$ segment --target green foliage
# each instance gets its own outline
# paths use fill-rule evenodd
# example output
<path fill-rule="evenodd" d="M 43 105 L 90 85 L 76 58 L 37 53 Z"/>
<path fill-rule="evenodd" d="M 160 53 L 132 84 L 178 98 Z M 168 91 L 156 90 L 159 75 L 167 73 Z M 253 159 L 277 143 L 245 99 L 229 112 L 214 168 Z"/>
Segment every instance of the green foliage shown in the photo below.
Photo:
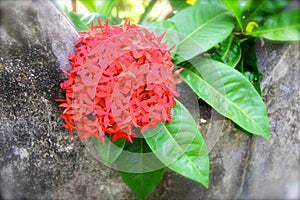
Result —
<path fill-rule="evenodd" d="M 100 18 L 102 22 L 104 22 L 108 19 L 106 17 L 98 13 L 90 13 L 86 14 L 81 15 L 80 20 L 81 18 L 81 20 L 84 24 L 89 25 L 90 25 L 93 21 L 95 25 L 96 24 L 98 23 L 97 20 L 98 19 Z"/>
<path fill-rule="evenodd" d="M 178 101 L 172 110 L 172 123 L 161 123 L 155 129 L 151 128 L 145 133 L 144 133 L 146 141 L 153 152 L 162 162 L 172 170 L 190 179 L 200 183 L 207 187 L 209 182 L 209 162 L 207 149 L 201 134 L 195 121 L 187 109 Z"/>
<path fill-rule="evenodd" d="M 144 12 L 141 16 L 138 22 L 140 24 L 144 24 L 145 22 L 148 18 L 148 16 L 151 10 L 154 6 L 156 2 L 156 0 L 151 0 L 147 7 L 146 8 Z"/>
<path fill-rule="evenodd" d="M 221 44 L 215 45 L 218 46 L 209 51 L 210 54 L 213 59 L 217 60 L 226 64 L 230 66 L 235 67 L 240 60 L 241 56 L 241 52 L 240 41 L 237 37 L 232 34 L 231 35 L 220 43 Z"/>
<path fill-rule="evenodd" d="M 79 0 L 87 9 L 89 12 L 97 12 L 97 9 L 96 0 Z"/>
<path fill-rule="evenodd" d="M 242 8 L 244 12 L 245 19 L 244 21 L 244 25 L 250 22 L 251 21 L 259 22 L 264 21 L 267 17 L 277 13 L 284 9 L 288 4 L 290 0 L 247 0 L 246 3 L 245 7 Z"/>
<path fill-rule="evenodd" d="M 233 18 L 228 11 L 222 8 L 217 6 L 201 5 L 197 5 L 185 9 L 181 11 L 170 19 L 171 21 L 175 22 L 179 35 L 180 39 L 176 52 L 177 56 L 186 60 L 193 58 L 195 56 L 208 50 L 218 43 L 225 39 L 231 32 L 233 28 L 234 24 Z"/>
<path fill-rule="evenodd" d="M 112 13 L 113 8 L 116 6 L 116 0 L 106 0 L 102 1 L 92 0 L 79 0 L 79 2 L 90 12 L 88 13 L 78 13 L 71 11 L 70 11 L 65 8 L 65 11 L 73 23 L 77 31 L 89 31 L 90 29 L 90 25 L 93 21 L 95 25 L 96 23 L 97 25 L 97 19 L 100 18 L 102 22 L 105 22 L 107 19 L 110 25 L 120 24 L 121 20 L 118 16 L 113 16 Z"/>
<path fill-rule="evenodd" d="M 111 14 L 113 9 L 116 5 L 116 0 L 106 0 L 102 1 L 98 1 L 99 5 L 97 5 L 97 12 L 102 14 L 106 17 L 110 17 Z"/>
<path fill-rule="evenodd" d="M 242 55 L 241 59 L 236 67 L 236 69 L 245 75 L 245 76 L 255 88 L 260 95 L 262 95 L 261 91 L 260 82 L 261 73 L 259 71 L 257 64 L 256 48 L 254 39 L 250 39 L 241 43 Z"/>
<path fill-rule="evenodd" d="M 185 0 L 178 1 L 180 0 L 169 0 L 169 1 L 171 5 L 174 10 L 180 10 L 190 6 L 192 5 L 188 4 Z"/>
<path fill-rule="evenodd" d="M 193 90 L 198 96 L 209 104 L 217 111 L 230 119 L 247 131 L 257 135 L 263 136 L 264 138 L 269 139 L 269 124 L 266 107 L 260 96 L 250 82 L 244 76 L 234 69 L 224 64 L 210 59 L 202 58 L 198 58 L 183 65 L 184 69 L 180 76 Z"/>
<path fill-rule="evenodd" d="M 141 173 L 137 173 L 119 172 L 123 180 L 127 185 L 138 197 L 142 199 L 146 199 L 147 196 L 152 193 L 157 186 L 161 181 L 164 173 L 165 171 L 165 168 L 149 172 Z"/>
<path fill-rule="evenodd" d="M 161 181 L 165 171 L 165 167 L 164 167 L 152 171 L 139 173 L 119 171 L 120 174 L 123 180 L 127 185 L 139 198 L 144 199 L 154 190 Z M 151 152 L 151 150 L 148 146 L 144 139 L 138 138 L 136 138 L 132 144 L 126 145 L 125 150 L 134 153 L 141 153 L 139 154 Z M 133 165 L 137 165 L 141 167 L 141 169 L 144 169 L 146 163 L 144 163 L 143 156 L 138 156 L 139 159 L 134 160 L 137 161 L 130 164 Z M 122 163 L 119 162 L 120 166 Z"/>
<path fill-rule="evenodd" d="M 242 10 L 239 4 L 239 0 L 223 0 L 224 5 L 228 8 L 236 19 L 238 23 L 238 30 L 242 30 L 243 32 L 242 16 Z"/>
<path fill-rule="evenodd" d="M 270 40 L 279 41 L 296 41 L 300 40 L 300 13 L 299 9 L 294 11 L 288 12 L 275 15 L 267 19 L 264 24 L 260 27 L 254 30 L 253 31 L 253 32 L 249 34 L 256 37 L 263 37 Z"/>
<path fill-rule="evenodd" d="M 83 16 L 74 12 L 69 12 L 67 13 L 70 18 L 75 26 L 75 28 L 79 31 L 86 31 L 90 30 L 90 27 L 80 18 Z"/>

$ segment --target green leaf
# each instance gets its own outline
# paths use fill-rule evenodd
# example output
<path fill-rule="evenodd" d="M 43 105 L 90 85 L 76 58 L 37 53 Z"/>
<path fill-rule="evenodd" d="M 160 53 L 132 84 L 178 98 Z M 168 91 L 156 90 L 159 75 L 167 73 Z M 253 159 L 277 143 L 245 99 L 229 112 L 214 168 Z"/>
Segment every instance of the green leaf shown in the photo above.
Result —
<path fill-rule="evenodd" d="M 262 26 L 254 30 L 249 34 L 256 37 L 263 37 L 270 40 L 279 41 L 296 41 L 300 40 L 300 10 L 295 10 L 297 11 L 292 11 L 284 13 L 283 13 L 273 16 L 266 21 Z"/>
<path fill-rule="evenodd" d="M 238 23 L 238 24 L 239 29 L 237 30 L 241 30 L 243 31 L 242 17 L 242 13 L 241 6 L 239 4 L 239 0 L 222 0 L 224 4 L 231 12 L 235 17 Z"/>
<path fill-rule="evenodd" d="M 97 12 L 96 0 L 79 0 L 87 9 L 89 12 Z"/>
<path fill-rule="evenodd" d="M 211 48 L 216 44 L 220 42 L 226 38 L 231 32 L 233 28 L 234 24 L 234 19 L 230 13 L 226 9 L 213 5 L 207 4 L 209 5 L 197 5 L 189 7 L 181 11 L 173 16 L 170 20 L 175 22 L 176 24 L 180 39 L 180 40 L 176 54 L 182 58 L 183 60 L 187 60 L 197 55 L 206 51 Z"/>
<path fill-rule="evenodd" d="M 123 180 L 127 185 L 139 198 L 144 199 L 150 194 L 153 192 L 153 191 L 161 181 L 164 173 L 165 171 L 165 167 L 161 168 L 153 171 L 140 173 L 135 173 L 119 171 L 120 174 Z M 139 153 L 141 154 L 149 152 L 151 152 L 151 150 L 148 146 L 144 139 L 139 138 L 135 138 L 134 140 L 133 138 L 133 143 L 128 144 L 125 148 L 125 150 L 135 153 Z M 136 160 L 137 161 L 130 164 L 135 165 L 142 165 L 147 164 L 143 162 L 143 156 L 141 156 Z"/>
<path fill-rule="evenodd" d="M 150 128 L 144 133 L 146 141 L 153 152 L 160 160 L 172 170 L 190 179 L 200 183 L 207 187 L 209 182 L 209 161 L 207 149 L 201 134 L 195 121 L 187 109 L 177 100 L 176 106 L 173 107 L 172 112 L 172 123 L 161 123 L 155 128 Z"/>
<path fill-rule="evenodd" d="M 255 43 L 255 39 L 253 38 L 245 41 L 241 43 L 242 52 L 242 56 L 240 61 L 236 67 L 236 69 L 244 75 L 251 83 L 255 88 L 260 95 L 262 95 L 260 84 L 261 73 L 260 72 L 257 65 L 257 60 Z"/>
<path fill-rule="evenodd" d="M 238 38 L 231 34 L 228 38 L 227 38 L 221 43 L 220 44 L 218 48 L 214 48 L 210 53 L 212 58 L 219 61 L 224 63 L 232 67 L 235 67 L 239 61 L 241 57 L 241 53 L 240 42 Z"/>
<path fill-rule="evenodd" d="M 111 141 L 111 135 L 110 135 L 106 137 L 105 144 L 101 143 L 103 142 L 97 138 L 94 139 L 95 145 L 98 153 L 106 166 L 110 166 L 119 156 L 123 150 L 123 148 L 125 144 L 125 139 L 119 139 L 114 142 Z"/>
<path fill-rule="evenodd" d="M 184 70 L 180 73 L 180 77 L 190 86 L 197 95 L 210 105 L 217 111 L 223 115 L 236 123 L 244 129 L 254 134 L 262 136 L 268 140 L 269 138 L 269 122 L 266 107 L 259 94 L 252 85 L 243 75 L 233 68 L 214 60 L 203 58 L 198 58 L 183 66 Z"/>
<path fill-rule="evenodd" d="M 90 29 L 91 28 L 87 25 L 81 20 L 82 14 L 78 14 L 74 12 L 67 12 L 67 16 L 68 15 L 75 26 L 78 32 L 79 31 L 89 31 Z"/>
<path fill-rule="evenodd" d="M 142 199 L 146 199 L 147 196 L 152 193 L 157 186 L 161 181 L 165 171 L 165 168 L 163 168 L 158 170 L 150 172 L 142 173 L 137 173 L 119 172 L 123 180 L 127 185 L 138 197 Z"/>
<path fill-rule="evenodd" d="M 287 6 L 290 1 L 291 0 L 248 0 L 243 8 L 244 14 L 245 14 L 245 18 L 244 25 L 246 25 L 251 21 L 260 22 L 264 20 L 267 17 L 273 14 L 278 13 L 284 8 Z"/>

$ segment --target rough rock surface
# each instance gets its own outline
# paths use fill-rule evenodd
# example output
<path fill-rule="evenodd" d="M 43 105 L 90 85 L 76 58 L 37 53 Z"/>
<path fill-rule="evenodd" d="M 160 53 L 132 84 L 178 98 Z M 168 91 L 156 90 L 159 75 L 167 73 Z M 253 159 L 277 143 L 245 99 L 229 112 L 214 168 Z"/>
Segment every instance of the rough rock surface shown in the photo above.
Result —
<path fill-rule="evenodd" d="M 61 126 L 63 122 L 60 116 L 61 111 L 53 99 L 63 96 L 63 91 L 59 89 L 59 84 L 64 78 L 59 69 L 68 69 L 67 55 L 72 49 L 73 44 L 77 37 L 76 32 L 70 24 L 52 3 L 43 1 L 1 1 L 1 20 L 0 35 L 1 39 L 0 54 L 0 172 L 0 199 L 136 199 L 119 177 L 118 172 L 106 167 L 95 159 L 77 138 L 71 138 Z M 269 111 L 271 130 L 271 141 L 266 141 L 260 137 L 251 138 L 235 129 L 231 123 L 220 119 L 216 122 L 224 131 L 213 136 L 207 133 L 210 117 L 206 118 L 207 122 L 201 128 L 209 144 L 211 164 L 211 180 L 209 189 L 205 189 L 200 185 L 170 171 L 166 173 L 163 181 L 149 199 L 299 199 L 299 149 L 300 127 L 300 90 L 299 43 L 283 44 L 272 44 L 265 41 L 263 46 L 260 42 L 258 48 L 259 65 L 264 75 L 262 81 L 263 95 Z"/>

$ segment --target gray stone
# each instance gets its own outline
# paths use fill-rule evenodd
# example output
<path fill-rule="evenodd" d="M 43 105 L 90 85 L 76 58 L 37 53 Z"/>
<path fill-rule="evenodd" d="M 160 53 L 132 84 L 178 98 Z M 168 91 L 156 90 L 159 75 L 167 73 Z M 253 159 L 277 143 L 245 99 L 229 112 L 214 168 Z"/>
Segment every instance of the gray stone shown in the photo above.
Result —
<path fill-rule="evenodd" d="M 0 53 L 0 147 L 1 151 L 0 162 L 0 198 L 5 199 L 136 199 L 121 179 L 116 170 L 108 168 L 94 158 L 83 144 L 77 137 L 70 137 L 66 130 L 62 128 L 63 121 L 60 116 L 62 111 L 53 99 L 63 97 L 63 91 L 59 88 L 59 84 L 65 77 L 61 74 L 61 69 L 68 69 L 67 55 L 72 51 L 74 42 L 78 36 L 71 24 L 50 1 L 1 1 L 1 21 L 0 34 L 1 40 Z M 232 124 L 209 109 L 204 105 L 200 107 L 200 116 L 195 111 L 199 109 L 194 102 L 190 102 L 186 105 L 193 111 L 196 118 L 200 117 L 201 131 L 206 139 L 210 153 L 211 164 L 210 185 L 208 189 L 177 174 L 168 170 L 165 175 L 163 181 L 148 199 L 299 199 L 299 158 L 300 116 L 299 43 L 275 44 L 265 41 L 258 41 L 258 55 L 260 68 L 264 75 L 262 80 L 263 96 L 267 106 L 271 125 L 271 140 L 267 141 L 260 137 L 250 137 L 234 128 Z M 181 88 L 185 102 L 193 98 L 192 94 L 185 94 L 186 90 L 184 86 Z M 221 128 L 222 131 L 209 132 Z"/>
<path fill-rule="evenodd" d="M 279 199 L 299 199 L 300 193 L 299 157 L 300 121 L 300 81 L 299 76 L 300 72 L 299 59 L 299 43 L 292 43 L 279 46 L 274 44 L 267 43 L 265 47 L 264 46 L 258 51 L 260 56 L 259 62 L 262 72 L 267 75 L 262 81 L 262 85 L 265 102 L 268 108 L 271 128 L 270 132 L 271 138 L 270 142 L 255 138 L 251 143 L 250 153 L 251 155 L 248 161 L 248 168 L 245 174 L 245 181 L 240 197 Z M 269 57 L 268 52 L 275 52 L 276 57 Z"/>

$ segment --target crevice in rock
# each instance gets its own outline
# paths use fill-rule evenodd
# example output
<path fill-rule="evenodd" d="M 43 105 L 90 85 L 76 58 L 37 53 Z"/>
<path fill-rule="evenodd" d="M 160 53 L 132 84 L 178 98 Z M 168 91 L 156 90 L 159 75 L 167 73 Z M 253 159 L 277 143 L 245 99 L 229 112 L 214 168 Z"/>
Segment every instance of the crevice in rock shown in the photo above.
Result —
<path fill-rule="evenodd" d="M 245 160 L 245 165 L 243 167 L 243 172 L 241 178 L 240 185 L 234 198 L 235 200 L 240 199 L 242 199 L 241 196 L 247 189 L 247 185 L 246 181 L 247 179 L 247 175 L 249 171 L 250 165 L 251 155 L 252 157 L 253 142 L 252 138 L 247 141 L 248 148 Z"/>

